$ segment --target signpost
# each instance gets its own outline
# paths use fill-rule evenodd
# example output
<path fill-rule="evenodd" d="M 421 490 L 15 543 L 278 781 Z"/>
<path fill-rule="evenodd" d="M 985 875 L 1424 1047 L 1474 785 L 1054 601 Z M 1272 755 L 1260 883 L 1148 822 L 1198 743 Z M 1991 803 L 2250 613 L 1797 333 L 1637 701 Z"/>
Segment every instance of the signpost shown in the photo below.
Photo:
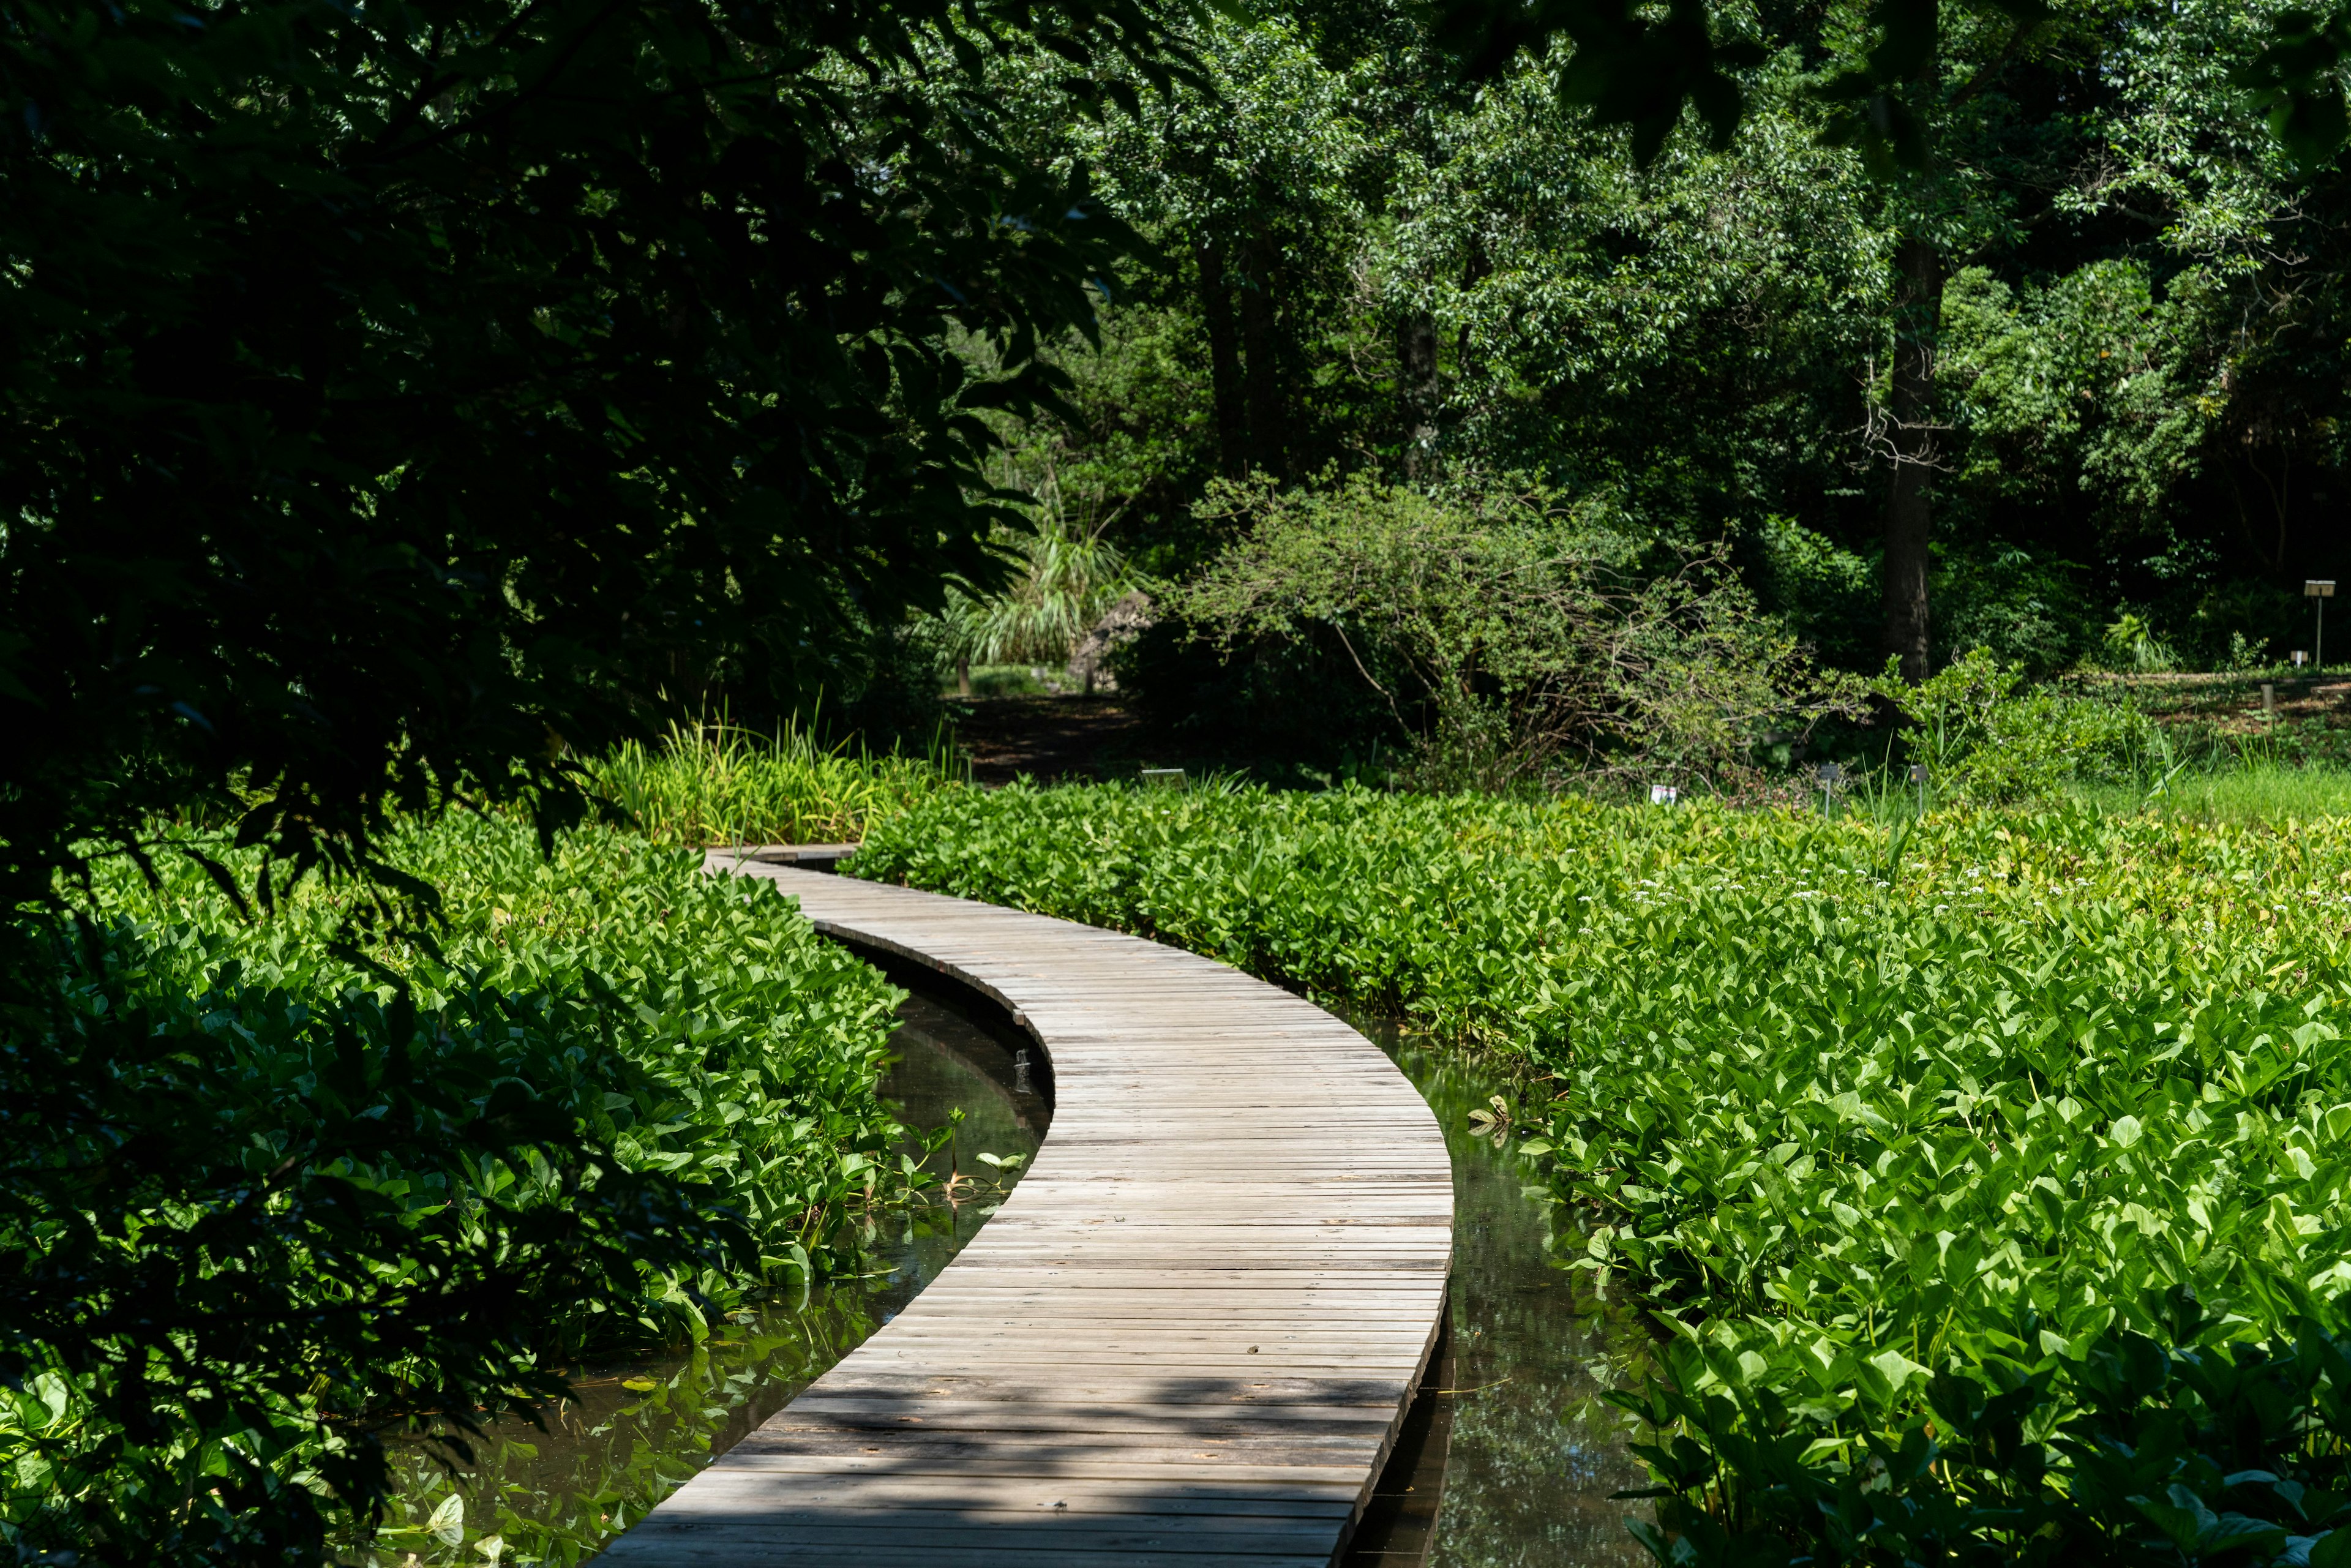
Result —
<path fill-rule="evenodd" d="M 1823 793 L 1824 816 L 1833 816 L 1833 795 L 1842 778 L 1841 766 L 1834 762 L 1824 762 L 1817 765 L 1816 778 Z"/>
<path fill-rule="evenodd" d="M 2335 580 L 2305 580 L 2304 594 L 2316 601 L 2316 633 L 2314 639 L 2313 664 L 2314 670 L 2323 669 L 2324 658 L 2323 627 L 2324 623 L 2324 601 L 2334 595 L 2335 585 Z"/>

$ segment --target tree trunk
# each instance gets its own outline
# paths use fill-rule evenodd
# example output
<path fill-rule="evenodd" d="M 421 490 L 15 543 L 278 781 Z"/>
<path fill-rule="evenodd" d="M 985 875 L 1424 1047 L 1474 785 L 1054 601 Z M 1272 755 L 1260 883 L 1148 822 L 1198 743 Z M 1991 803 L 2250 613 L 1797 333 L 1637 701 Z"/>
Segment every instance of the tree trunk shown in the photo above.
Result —
<path fill-rule="evenodd" d="M 1457 332 L 1456 357 L 1457 382 L 1467 388 L 1474 388 L 1482 375 L 1482 366 L 1474 351 L 1474 343 L 1469 325 L 1466 318 Z M 1472 293 L 1479 283 L 1491 274 L 1492 269 L 1481 241 L 1474 234 L 1469 239 L 1460 287 L 1465 297 Z"/>
<path fill-rule="evenodd" d="M 1259 235 L 1244 251 L 1245 275 L 1239 291 L 1241 337 L 1245 359 L 1245 382 L 1252 462 L 1256 467 L 1279 478 L 1287 476 L 1284 406 L 1280 370 L 1270 245 Z"/>
<path fill-rule="evenodd" d="M 1219 444 L 1219 466 L 1226 476 L 1238 478 L 1247 469 L 1247 440 L 1241 377 L 1229 281 L 1222 248 L 1204 240 L 1196 243 L 1202 305 L 1208 342 L 1213 400 Z"/>
<path fill-rule="evenodd" d="M 1898 246 L 1896 331 L 1891 394 L 1893 464 L 1886 521 L 1883 591 L 1886 652 L 1899 658 L 1902 676 L 1915 682 L 1927 678 L 1930 661 L 1928 578 L 1932 514 L 1931 476 L 1938 455 L 1931 426 L 1940 308 L 1944 280 L 1941 259 L 1930 243 L 1909 236 Z"/>
<path fill-rule="evenodd" d="M 1401 382 L 1408 422 L 1403 465 L 1407 479 L 1420 480 L 1433 465 L 1436 414 L 1439 398 L 1437 328 L 1431 313 L 1415 309 L 1399 323 L 1397 347 Z"/>

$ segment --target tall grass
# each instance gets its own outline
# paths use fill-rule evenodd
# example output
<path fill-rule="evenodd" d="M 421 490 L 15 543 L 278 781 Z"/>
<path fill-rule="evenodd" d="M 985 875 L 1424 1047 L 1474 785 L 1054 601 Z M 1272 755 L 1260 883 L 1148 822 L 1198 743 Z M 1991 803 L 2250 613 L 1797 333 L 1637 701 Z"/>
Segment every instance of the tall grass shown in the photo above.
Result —
<path fill-rule="evenodd" d="M 929 757 L 874 756 L 841 745 L 827 747 L 795 722 L 767 736 L 723 721 L 674 725 L 656 748 L 630 741 L 590 768 L 598 790 L 633 816 L 643 831 L 660 841 L 701 847 L 724 844 L 841 842 L 860 840 L 869 825 L 961 781 L 962 772 L 943 743 Z"/>
<path fill-rule="evenodd" d="M 2107 810 L 2139 810 L 2194 821 L 2239 824 L 2351 814 L 2351 770 L 2258 761 L 2207 772 L 2183 771 L 2151 793 L 2142 794 L 2126 786 L 2081 786 L 2078 795 Z"/>

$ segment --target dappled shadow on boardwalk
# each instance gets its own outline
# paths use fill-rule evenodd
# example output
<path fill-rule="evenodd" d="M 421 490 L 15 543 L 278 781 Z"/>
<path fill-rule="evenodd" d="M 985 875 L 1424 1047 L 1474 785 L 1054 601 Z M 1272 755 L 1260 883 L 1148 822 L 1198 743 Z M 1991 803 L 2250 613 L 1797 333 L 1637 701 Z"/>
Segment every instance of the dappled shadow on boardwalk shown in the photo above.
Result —
<path fill-rule="evenodd" d="M 1270 1565 L 1331 1562 L 1397 1415 L 1403 1391 L 1394 1380 L 1113 1375 L 1118 1389 L 1037 1367 L 1016 1376 L 930 1377 L 871 1375 L 822 1381 L 607 1551 L 608 1561 L 721 1565 L 801 1561 L 983 1565 L 1074 1558 L 1126 1563 L 1229 1558 Z"/>

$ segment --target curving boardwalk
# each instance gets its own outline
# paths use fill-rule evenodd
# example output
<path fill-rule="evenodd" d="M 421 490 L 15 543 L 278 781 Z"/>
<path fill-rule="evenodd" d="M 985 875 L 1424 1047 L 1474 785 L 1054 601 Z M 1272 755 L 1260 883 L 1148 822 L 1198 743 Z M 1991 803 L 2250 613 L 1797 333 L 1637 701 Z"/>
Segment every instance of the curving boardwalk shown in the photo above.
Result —
<path fill-rule="evenodd" d="M 1342 1550 L 1418 1382 L 1439 1320 L 1451 1248 L 1452 1178 L 1441 1132 L 1420 1096 L 1376 1048 L 1316 1007 L 1207 959 L 1091 927 L 919 892 L 714 856 L 713 864 L 778 880 L 826 934 L 943 970 L 1008 1006 L 1049 1052 L 1057 1104 L 1044 1146 L 999 1213 L 906 1310 L 606 1550 L 611 1563 L 690 1568 L 813 1562 L 998 1568 L 1168 1563 L 1325 1568 Z"/>

